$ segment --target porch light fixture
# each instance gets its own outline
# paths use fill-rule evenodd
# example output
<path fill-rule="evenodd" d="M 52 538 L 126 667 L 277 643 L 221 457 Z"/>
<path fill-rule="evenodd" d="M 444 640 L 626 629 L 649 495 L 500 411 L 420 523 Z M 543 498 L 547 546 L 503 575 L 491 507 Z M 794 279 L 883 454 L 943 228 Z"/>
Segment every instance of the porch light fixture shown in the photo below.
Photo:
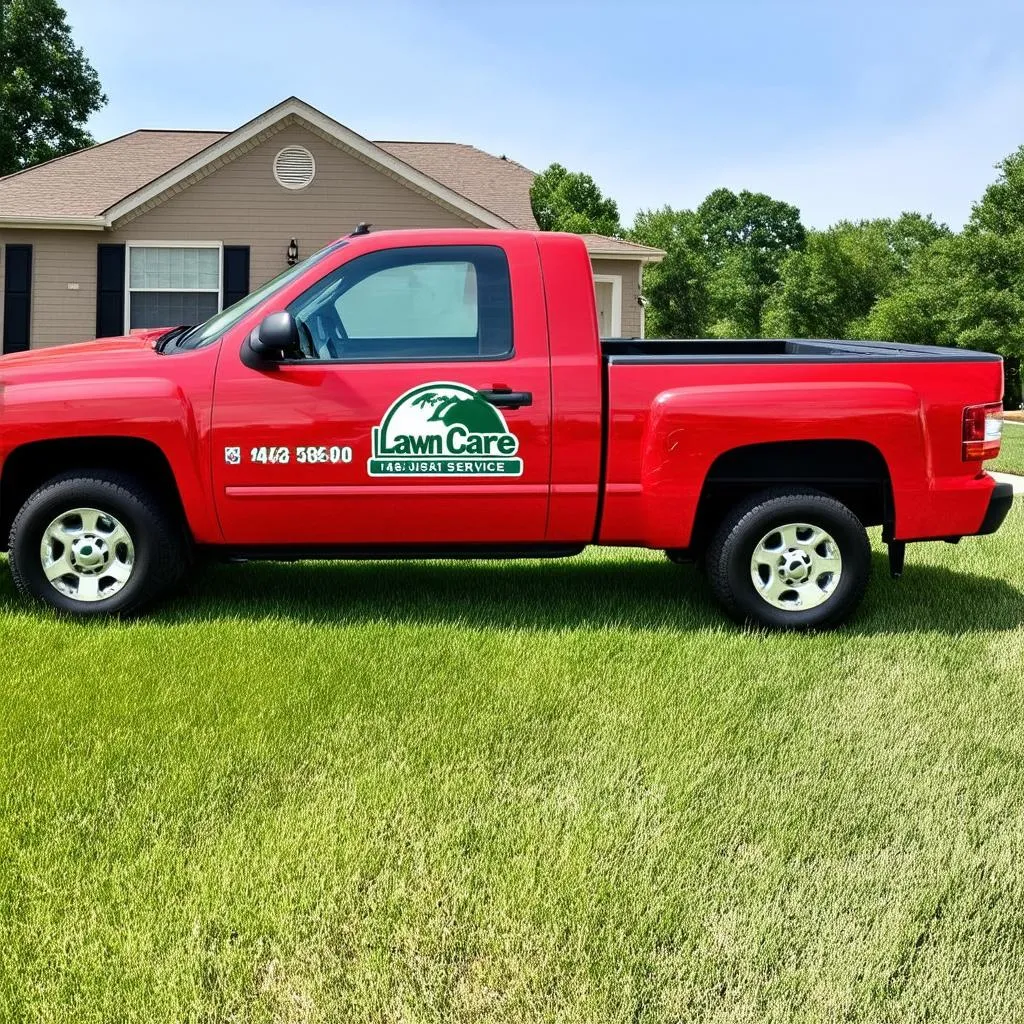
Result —
<path fill-rule="evenodd" d="M 287 262 L 289 266 L 294 266 L 298 261 L 298 257 L 299 255 L 297 242 L 295 238 L 292 238 L 289 243 L 287 249 Z"/>

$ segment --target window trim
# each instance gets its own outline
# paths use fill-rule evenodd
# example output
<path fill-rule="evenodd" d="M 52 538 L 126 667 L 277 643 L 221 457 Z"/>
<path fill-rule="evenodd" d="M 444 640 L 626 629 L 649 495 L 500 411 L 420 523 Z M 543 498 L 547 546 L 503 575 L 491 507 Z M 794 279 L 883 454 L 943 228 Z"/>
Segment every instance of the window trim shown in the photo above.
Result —
<path fill-rule="evenodd" d="M 304 366 L 313 367 L 317 366 L 365 364 L 372 365 L 397 364 L 468 363 L 499 362 L 515 359 L 515 349 L 506 354 L 467 356 L 433 356 L 429 358 L 395 357 L 354 357 L 323 359 L 319 358 L 315 359 L 305 358 L 279 360 L 274 365 L 287 366 Z"/>
<path fill-rule="evenodd" d="M 507 251 L 502 246 L 492 243 L 472 243 L 412 245 L 391 247 L 356 255 L 350 260 L 340 264 L 328 273 L 333 273 L 344 268 L 347 264 L 362 257 L 414 249 L 449 249 L 484 248 L 497 250 L 503 257 L 509 291 L 509 308 L 511 343 L 508 352 L 490 355 L 462 356 L 435 356 L 428 358 L 418 358 L 401 356 L 381 357 L 371 357 L 356 356 L 327 359 L 316 359 L 302 358 L 281 360 L 277 365 L 286 366 L 320 366 L 360 364 L 368 365 L 449 363 L 478 363 L 510 361 L 516 359 L 516 321 L 512 271 Z M 300 293 L 286 305 L 291 306 L 306 293 Z M 321 282 L 317 281 L 306 290 L 312 289 Z M 435 262 L 446 262 L 442 257 Z"/>
<path fill-rule="evenodd" d="M 217 314 L 223 311 L 224 274 L 223 261 L 223 241 L 160 240 L 154 241 L 133 240 L 125 242 L 124 323 L 126 334 L 147 329 L 148 328 L 131 328 L 131 296 L 133 292 L 164 293 L 198 292 L 208 294 L 217 293 Z M 185 289 L 179 288 L 132 288 L 130 284 L 131 252 L 132 248 L 200 248 L 217 249 L 218 289 L 204 288 Z"/>

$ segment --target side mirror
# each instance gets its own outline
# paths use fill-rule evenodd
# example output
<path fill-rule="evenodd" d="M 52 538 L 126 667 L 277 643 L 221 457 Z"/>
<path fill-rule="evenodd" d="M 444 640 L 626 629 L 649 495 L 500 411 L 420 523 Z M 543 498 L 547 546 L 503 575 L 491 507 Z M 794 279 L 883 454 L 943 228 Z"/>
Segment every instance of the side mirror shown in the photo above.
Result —
<path fill-rule="evenodd" d="M 274 363 L 298 357 L 302 355 L 298 326 L 291 314 L 285 310 L 267 315 L 252 332 L 242 347 L 241 357 L 244 364 L 252 368 L 260 368 L 269 363 Z"/>

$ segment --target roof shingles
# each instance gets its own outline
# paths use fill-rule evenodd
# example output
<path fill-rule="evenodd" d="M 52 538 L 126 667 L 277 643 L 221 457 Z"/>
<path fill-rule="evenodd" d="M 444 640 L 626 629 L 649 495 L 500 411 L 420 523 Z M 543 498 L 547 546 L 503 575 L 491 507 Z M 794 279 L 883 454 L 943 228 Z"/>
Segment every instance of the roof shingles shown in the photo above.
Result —
<path fill-rule="evenodd" d="M 665 254 L 663 250 L 618 238 L 595 234 L 583 234 L 582 236 L 590 252 L 595 255 L 614 256 L 620 256 L 624 258 L 640 258 L 657 261 L 661 259 Z"/>
<path fill-rule="evenodd" d="M 538 227 L 533 215 L 529 194 L 535 173 L 515 162 L 503 157 L 497 157 L 470 145 L 442 142 L 377 141 L 377 146 L 521 229 L 534 230 Z"/>
<path fill-rule="evenodd" d="M 0 179 L 0 217 L 89 217 L 102 215 L 104 210 L 225 136 L 222 132 L 141 130 L 44 163 Z"/>

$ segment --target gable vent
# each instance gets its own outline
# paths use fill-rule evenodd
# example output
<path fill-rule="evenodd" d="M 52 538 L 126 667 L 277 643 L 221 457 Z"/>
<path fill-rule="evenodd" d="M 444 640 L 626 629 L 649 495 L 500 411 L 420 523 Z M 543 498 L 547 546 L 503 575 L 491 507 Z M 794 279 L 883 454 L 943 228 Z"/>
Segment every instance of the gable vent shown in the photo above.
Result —
<path fill-rule="evenodd" d="M 274 158 L 273 171 L 276 181 L 285 188 L 292 190 L 298 190 L 306 187 L 312 182 L 315 174 L 315 161 L 310 151 L 301 146 L 293 145 L 281 149 Z"/>

